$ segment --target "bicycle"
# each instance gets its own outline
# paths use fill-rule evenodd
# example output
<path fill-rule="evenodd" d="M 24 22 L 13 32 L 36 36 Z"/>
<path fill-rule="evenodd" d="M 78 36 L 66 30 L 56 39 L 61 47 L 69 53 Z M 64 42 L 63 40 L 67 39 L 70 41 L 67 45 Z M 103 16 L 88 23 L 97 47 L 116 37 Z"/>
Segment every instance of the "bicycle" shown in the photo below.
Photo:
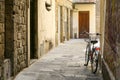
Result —
<path fill-rule="evenodd" d="M 84 66 L 88 66 L 89 60 L 91 63 L 91 68 L 93 74 L 94 72 L 94 75 L 97 71 L 98 67 L 98 63 L 99 59 L 98 58 L 100 51 L 100 47 L 95 46 L 96 43 L 98 43 L 98 37 L 101 35 L 98 33 L 91 33 L 85 32 L 84 34 L 90 35 L 89 36 L 89 38 L 84 40 L 88 43 L 87 44 L 85 54 L 85 62 Z M 93 36 L 94 34 L 94 38 Z"/>

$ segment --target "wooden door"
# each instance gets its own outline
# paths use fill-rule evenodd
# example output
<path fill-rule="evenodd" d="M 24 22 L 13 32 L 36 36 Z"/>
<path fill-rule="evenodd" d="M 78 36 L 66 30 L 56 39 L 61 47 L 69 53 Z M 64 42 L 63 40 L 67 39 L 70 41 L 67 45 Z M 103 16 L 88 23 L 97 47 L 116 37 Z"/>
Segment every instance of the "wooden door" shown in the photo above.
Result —
<path fill-rule="evenodd" d="M 85 31 L 89 32 L 89 11 L 80 11 L 79 14 L 79 29 L 78 27 L 79 30 L 79 38 L 85 38 L 89 36 L 87 36 L 81 35 L 80 33 L 84 32 Z"/>

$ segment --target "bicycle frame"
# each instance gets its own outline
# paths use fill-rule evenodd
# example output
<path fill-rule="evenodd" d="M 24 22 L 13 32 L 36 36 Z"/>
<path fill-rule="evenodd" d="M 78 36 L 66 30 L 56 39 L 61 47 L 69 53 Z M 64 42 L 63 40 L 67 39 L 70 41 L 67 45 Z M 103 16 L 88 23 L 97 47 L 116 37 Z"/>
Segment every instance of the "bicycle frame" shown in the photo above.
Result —
<path fill-rule="evenodd" d="M 89 41 L 85 40 L 87 43 L 86 51 L 85 56 L 85 60 L 86 64 L 83 65 L 87 66 L 90 60 L 91 63 L 91 66 L 93 74 L 94 73 L 96 73 L 98 66 L 98 56 L 100 48 L 95 46 L 96 43 L 98 43 L 97 37 L 98 35 L 97 33 L 95 37 L 93 40 L 91 36 L 89 36 L 88 40 Z M 93 34 L 88 34 L 91 35 L 95 35 Z M 87 52 L 87 50 L 88 50 L 88 51 Z M 86 56 L 87 56 L 87 57 L 86 58 Z"/>

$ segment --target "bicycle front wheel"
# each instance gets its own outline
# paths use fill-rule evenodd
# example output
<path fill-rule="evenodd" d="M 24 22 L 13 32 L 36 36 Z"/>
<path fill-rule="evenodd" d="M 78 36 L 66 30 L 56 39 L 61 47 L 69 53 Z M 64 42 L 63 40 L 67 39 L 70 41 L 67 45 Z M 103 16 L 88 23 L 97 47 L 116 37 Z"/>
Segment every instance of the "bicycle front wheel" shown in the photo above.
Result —
<path fill-rule="evenodd" d="M 87 66 L 89 61 L 89 54 L 90 50 L 88 45 L 86 48 L 85 57 L 85 66 Z"/>

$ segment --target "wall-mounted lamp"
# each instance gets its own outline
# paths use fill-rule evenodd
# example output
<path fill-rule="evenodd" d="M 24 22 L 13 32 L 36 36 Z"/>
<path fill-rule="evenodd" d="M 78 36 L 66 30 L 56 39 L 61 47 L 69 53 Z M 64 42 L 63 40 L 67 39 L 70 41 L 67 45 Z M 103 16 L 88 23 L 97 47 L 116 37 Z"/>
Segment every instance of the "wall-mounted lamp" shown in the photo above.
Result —
<path fill-rule="evenodd" d="M 50 11 L 52 6 L 52 0 L 46 0 L 45 2 L 45 6 L 47 11 Z"/>

